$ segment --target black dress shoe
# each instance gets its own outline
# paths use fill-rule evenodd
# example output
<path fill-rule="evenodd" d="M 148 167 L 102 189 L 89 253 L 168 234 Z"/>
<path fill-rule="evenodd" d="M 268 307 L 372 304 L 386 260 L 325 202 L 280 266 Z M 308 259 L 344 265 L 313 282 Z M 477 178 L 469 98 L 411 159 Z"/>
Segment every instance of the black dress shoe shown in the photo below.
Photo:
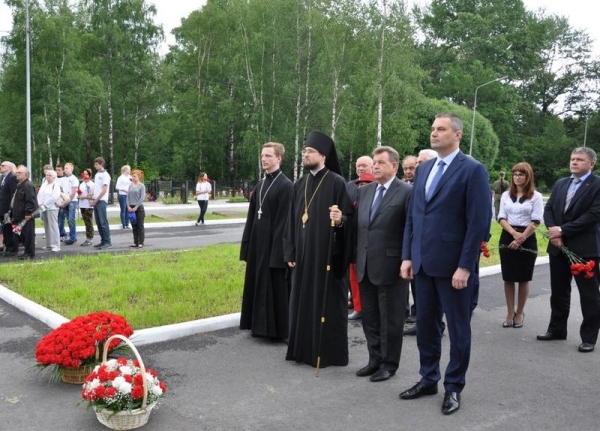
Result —
<path fill-rule="evenodd" d="M 560 336 L 551 332 L 545 332 L 547 333 L 537 335 L 537 340 L 545 341 L 554 340 L 566 340 L 566 335 L 562 336 Z"/>
<path fill-rule="evenodd" d="M 374 374 L 379 370 L 379 366 L 372 365 L 368 365 L 356 371 L 356 375 L 359 377 L 363 377 L 370 376 Z"/>
<path fill-rule="evenodd" d="M 384 369 L 380 369 L 370 377 L 370 381 L 373 382 L 379 382 L 387 380 L 391 377 L 395 375 L 395 371 L 389 371 Z"/>
<path fill-rule="evenodd" d="M 442 414 L 449 415 L 459 410 L 460 406 L 460 393 L 454 392 L 445 392 L 444 399 L 442 406 Z"/>
<path fill-rule="evenodd" d="M 35 258 L 30 254 L 21 254 L 17 256 L 19 260 L 31 259 Z"/>
<path fill-rule="evenodd" d="M 581 352 L 587 353 L 588 352 L 593 352 L 595 348 L 595 345 L 591 343 L 581 343 L 578 349 Z"/>
<path fill-rule="evenodd" d="M 399 398 L 406 400 L 416 399 L 428 395 L 434 395 L 438 393 L 438 387 L 437 383 L 432 385 L 426 386 L 419 382 L 415 385 L 409 389 L 399 394 Z"/>
<path fill-rule="evenodd" d="M 416 324 L 406 324 L 404 327 L 403 335 L 412 336 L 416 336 L 416 332 L 417 328 Z"/>

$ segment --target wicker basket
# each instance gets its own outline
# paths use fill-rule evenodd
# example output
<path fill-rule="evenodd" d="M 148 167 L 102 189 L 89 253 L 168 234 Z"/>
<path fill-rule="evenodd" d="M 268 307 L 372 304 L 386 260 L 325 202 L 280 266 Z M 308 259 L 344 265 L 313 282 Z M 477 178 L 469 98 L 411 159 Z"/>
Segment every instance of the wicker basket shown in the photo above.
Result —
<path fill-rule="evenodd" d="M 65 368 L 61 374 L 61 378 L 63 382 L 71 384 L 83 384 L 88 375 L 92 372 L 95 366 L 94 364 L 88 364 L 90 365 L 85 365 L 79 368 Z"/>
<path fill-rule="evenodd" d="M 106 340 L 103 352 L 102 364 L 107 362 L 108 347 L 111 341 L 116 338 L 120 339 L 126 343 L 131 349 L 137 358 L 143 377 L 143 382 L 144 394 L 141 408 L 128 411 L 115 412 L 103 409 L 101 410 L 95 410 L 98 421 L 110 429 L 117 430 L 132 430 L 143 426 L 148 422 L 151 411 L 155 406 L 157 402 L 147 405 L 147 391 L 146 370 L 138 351 L 129 339 L 121 335 L 113 335 Z"/>

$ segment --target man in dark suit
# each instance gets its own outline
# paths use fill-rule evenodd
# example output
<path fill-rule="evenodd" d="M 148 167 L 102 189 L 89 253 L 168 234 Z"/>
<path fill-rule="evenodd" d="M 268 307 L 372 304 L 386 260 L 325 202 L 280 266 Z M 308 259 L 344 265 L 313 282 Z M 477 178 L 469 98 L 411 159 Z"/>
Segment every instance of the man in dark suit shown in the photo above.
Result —
<path fill-rule="evenodd" d="M 587 261 L 594 260 L 593 270 L 587 276 L 583 274 L 574 276 L 579 290 L 583 320 L 580 329 L 581 342 L 579 352 L 593 352 L 600 327 L 600 280 L 598 263 L 600 256 L 600 178 L 592 173 L 597 157 L 592 148 L 580 147 L 572 151 L 570 162 L 571 175 L 556 182 L 551 195 L 546 204 L 544 214 L 544 221 L 548 229 L 550 240 L 547 250 L 550 256 L 551 298 L 551 317 L 547 332 L 537 336 L 537 340 L 564 340 L 567 336 L 567 323 L 570 307 L 570 297 L 572 276 L 569 257 L 560 250 L 566 246 L 573 253 Z"/>
<path fill-rule="evenodd" d="M 391 147 L 379 147 L 374 152 L 373 175 L 377 181 L 359 189 L 357 225 L 357 249 L 356 268 L 361 294 L 363 326 L 369 353 L 369 363 L 355 373 L 360 377 L 370 376 L 372 382 L 385 381 L 394 375 L 399 365 L 402 346 L 402 333 L 408 296 L 408 282 L 400 277 L 402 242 L 406 220 L 407 204 L 412 187 L 396 178 L 399 165 L 399 153 Z"/>
<path fill-rule="evenodd" d="M 8 216 L 12 197 L 17 187 L 18 182 L 13 172 L 15 166 L 12 162 L 4 161 L 0 165 L 0 171 L 1 175 L 0 180 L 0 228 L 3 234 L 4 249 L 3 253 L 8 256 L 17 254 L 17 245 L 15 235 L 12 231 L 12 227 L 10 223 L 4 223 L 5 219 L 5 215 Z M 6 217 L 6 221 L 8 221 L 8 217 Z"/>
<path fill-rule="evenodd" d="M 441 378 L 439 362 L 441 354 L 442 316 L 445 312 L 450 340 L 450 361 L 446 369 L 444 380 L 445 393 L 442 408 L 443 414 L 452 414 L 460 408 L 460 395 L 465 385 L 465 377 L 470 358 L 471 342 L 470 318 L 472 297 L 481 243 L 489 228 L 489 197 L 488 175 L 483 165 L 460 151 L 459 146 L 462 135 L 462 121 L 453 114 L 436 115 L 430 137 L 431 147 L 438 152 L 438 156 L 422 165 L 416 171 L 404 237 L 401 273 L 405 279 L 417 278 L 417 342 L 420 355 L 420 382 L 400 394 L 400 399 L 415 399 L 425 395 L 432 395 L 438 393 L 438 382 Z"/>

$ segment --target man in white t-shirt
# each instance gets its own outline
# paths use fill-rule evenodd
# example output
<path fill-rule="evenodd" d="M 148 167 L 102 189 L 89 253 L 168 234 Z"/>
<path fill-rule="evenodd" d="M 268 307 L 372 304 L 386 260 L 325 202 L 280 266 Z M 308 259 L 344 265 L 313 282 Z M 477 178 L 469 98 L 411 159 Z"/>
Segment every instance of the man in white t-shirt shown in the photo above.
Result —
<path fill-rule="evenodd" d="M 77 178 L 73 173 L 74 167 L 73 163 L 66 163 L 64 166 L 64 176 L 62 179 L 62 184 L 63 192 L 68 193 L 70 196 L 71 200 L 68 206 L 60 210 L 64 211 L 68 221 L 69 231 L 69 238 L 64 241 L 64 245 L 71 245 L 77 241 L 75 217 L 76 217 L 78 202 L 78 198 L 77 191 L 79 186 L 79 182 Z M 63 224 L 63 230 L 64 228 L 64 222 Z"/>
<path fill-rule="evenodd" d="M 94 213 L 95 219 L 101 239 L 101 242 L 93 246 L 99 249 L 108 249 L 112 248 L 110 232 L 107 216 L 107 207 L 111 177 L 105 169 L 105 160 L 101 157 L 97 157 L 94 162 L 94 168 L 97 170 L 94 181 L 95 185 L 94 189 L 93 198 L 90 204 L 94 209 Z"/>

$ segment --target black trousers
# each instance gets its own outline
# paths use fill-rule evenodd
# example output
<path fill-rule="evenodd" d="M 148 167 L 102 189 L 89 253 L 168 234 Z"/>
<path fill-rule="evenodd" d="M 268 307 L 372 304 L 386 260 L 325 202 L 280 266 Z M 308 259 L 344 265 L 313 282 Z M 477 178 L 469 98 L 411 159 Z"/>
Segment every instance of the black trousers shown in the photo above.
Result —
<path fill-rule="evenodd" d="M 32 220 L 27 221 L 22 228 L 20 237 L 23 243 L 24 249 L 24 253 L 33 257 L 35 256 L 35 223 L 34 219 L 30 219 Z M 15 249 L 18 253 L 19 243 L 17 239 Z M 21 221 L 15 221 L 15 224 L 19 223 Z"/>
<path fill-rule="evenodd" d="M 562 253 L 556 256 L 550 256 L 551 296 L 550 300 L 551 308 L 551 316 L 548 331 L 558 336 L 567 336 L 567 321 L 570 313 L 571 293 L 571 283 L 573 276 L 570 270 L 570 263 L 567 257 Z M 586 260 L 592 259 L 596 261 L 593 278 L 588 279 L 581 275 L 575 276 L 575 281 L 579 291 L 583 319 L 580 329 L 581 342 L 596 344 L 600 327 L 600 276 L 597 256 Z"/>
<path fill-rule="evenodd" d="M 373 285 L 366 274 L 360 284 L 360 291 L 362 307 L 363 326 L 369 353 L 369 365 L 376 366 L 389 371 L 396 371 L 399 365 L 403 339 L 403 332 L 408 296 L 408 282 L 400 279 L 395 283 L 387 285 Z"/>
<path fill-rule="evenodd" d="M 18 247 L 18 239 L 12 230 L 12 225 L 10 223 L 2 225 L 2 229 L 3 235 L 3 240 L 6 252 L 16 252 Z"/>

